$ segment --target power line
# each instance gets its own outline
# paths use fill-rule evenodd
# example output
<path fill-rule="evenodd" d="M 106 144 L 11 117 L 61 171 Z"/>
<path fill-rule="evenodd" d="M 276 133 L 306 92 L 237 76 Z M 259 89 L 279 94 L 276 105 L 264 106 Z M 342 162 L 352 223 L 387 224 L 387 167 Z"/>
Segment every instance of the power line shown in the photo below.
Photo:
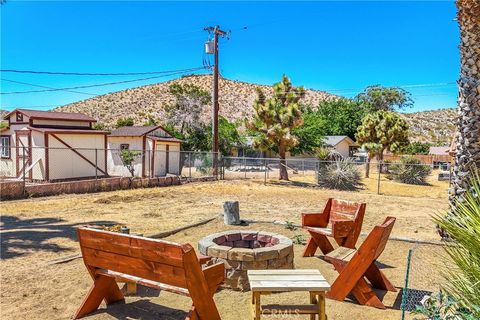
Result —
<path fill-rule="evenodd" d="M 109 73 L 95 73 L 73 72 L 68 72 L 46 71 L 23 70 L 11 69 L 1 69 L 0 72 L 14 73 L 31 74 L 35 74 L 58 75 L 81 76 L 123 76 L 140 75 L 163 74 L 172 73 L 186 70 L 199 69 L 197 68 L 191 68 L 187 69 L 183 69 L 164 71 L 137 72 L 131 72 Z"/>
<path fill-rule="evenodd" d="M 41 85 L 23 82 L 12 80 L 2 78 L 1 80 L 3 81 L 20 84 L 36 87 L 45 88 L 50 90 L 54 90 L 70 92 L 73 93 L 95 96 L 99 94 L 88 93 L 79 91 L 75 91 L 67 89 L 63 90 L 62 89 L 45 86 Z"/>
<path fill-rule="evenodd" d="M 197 71 L 207 68 L 204 67 L 200 67 L 196 68 L 188 69 L 181 71 L 175 72 L 168 74 L 150 77 L 136 79 L 113 82 L 88 85 L 71 87 L 63 88 L 51 88 L 43 90 L 35 90 L 21 91 L 5 92 L 1 92 L 0 94 L 4 95 L 13 94 L 38 93 L 42 92 L 63 91 L 78 89 L 97 87 L 129 83 L 148 80 L 154 79 L 171 76 L 173 75 L 180 74 Z M 14 81 L 2 78 L 1 78 L 2 81 Z"/>

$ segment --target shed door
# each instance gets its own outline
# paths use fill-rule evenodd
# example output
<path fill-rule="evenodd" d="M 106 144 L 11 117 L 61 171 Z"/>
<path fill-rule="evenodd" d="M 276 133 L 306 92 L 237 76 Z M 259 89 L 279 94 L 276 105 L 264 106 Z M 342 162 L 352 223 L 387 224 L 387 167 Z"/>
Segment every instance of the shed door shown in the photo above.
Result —
<path fill-rule="evenodd" d="M 31 165 L 32 160 L 31 137 L 31 131 L 23 130 L 15 132 L 16 138 L 16 166 L 17 170 L 16 175 L 18 177 L 23 173 L 23 168 L 25 163 L 25 170 Z M 32 174 L 31 169 L 28 173 L 30 179 L 32 178 Z"/>
<path fill-rule="evenodd" d="M 166 149 L 166 145 L 157 143 L 156 146 L 155 156 L 154 161 L 154 175 L 157 176 L 165 176 L 166 174 L 166 155 L 167 157 Z"/>

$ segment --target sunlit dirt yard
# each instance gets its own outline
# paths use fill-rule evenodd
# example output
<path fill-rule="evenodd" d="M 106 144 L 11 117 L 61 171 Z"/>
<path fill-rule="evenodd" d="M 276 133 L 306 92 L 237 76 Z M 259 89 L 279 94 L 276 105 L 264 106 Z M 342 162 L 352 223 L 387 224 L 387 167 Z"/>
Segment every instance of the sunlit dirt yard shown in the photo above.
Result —
<path fill-rule="evenodd" d="M 430 215 L 444 211 L 448 205 L 446 198 L 392 196 L 361 192 L 341 192 L 289 185 L 267 184 L 249 180 L 194 183 L 163 188 L 143 189 L 81 195 L 70 195 L 5 202 L 1 202 L 1 305 L 2 319 L 68 319 L 73 315 L 91 284 L 91 280 L 80 258 L 58 264 L 51 264 L 53 260 L 78 254 L 79 249 L 75 239 L 75 227 L 86 224 L 125 224 L 134 232 L 149 236 L 211 218 L 218 217 L 209 223 L 179 232 L 166 238 L 173 241 L 191 243 L 195 248 L 199 239 L 211 233 L 227 229 L 219 215 L 224 201 L 239 200 L 242 219 L 256 220 L 246 227 L 235 227 L 275 232 L 290 237 L 305 233 L 301 230 L 288 230 L 282 225 L 270 223 L 275 220 L 300 223 L 300 212 L 318 212 L 329 197 L 368 203 L 362 232 L 367 233 L 389 215 L 397 218 L 391 237 L 417 240 L 440 241 Z M 440 268 L 445 262 L 439 245 L 416 245 L 410 242 L 390 240 L 380 260 L 382 270 L 396 287 L 403 288 L 408 250 L 415 247 L 418 254 L 412 278 L 417 289 L 431 291 L 438 289 Z M 88 319 L 183 319 L 190 303 L 188 298 L 163 292 L 140 289 L 137 296 L 127 297 L 125 305 L 119 304 L 101 308 Z M 395 293 L 379 293 L 388 309 L 382 310 L 361 306 L 350 300 L 343 302 L 327 300 L 327 319 L 400 319 L 401 290 Z M 223 319 L 250 319 L 250 294 L 221 289 L 214 297 Z M 331 266 L 317 257 L 301 258 L 302 245 L 295 244 L 295 268 L 318 268 L 331 284 L 337 275 Z M 296 302 L 301 303 L 309 301 L 305 293 L 269 295 L 264 301 L 271 303 Z M 293 319 L 307 319 L 308 317 L 289 317 Z"/>

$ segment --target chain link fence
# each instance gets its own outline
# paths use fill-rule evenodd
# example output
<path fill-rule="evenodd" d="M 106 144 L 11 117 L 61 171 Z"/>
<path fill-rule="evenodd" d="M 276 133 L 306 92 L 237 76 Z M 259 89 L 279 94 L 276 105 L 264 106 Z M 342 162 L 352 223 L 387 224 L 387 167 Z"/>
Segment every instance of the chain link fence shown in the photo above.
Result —
<path fill-rule="evenodd" d="M 449 163 L 435 164 L 428 164 L 410 163 L 406 161 L 393 162 L 389 161 L 375 161 L 369 163 L 352 159 L 336 161 L 320 161 L 316 159 L 286 159 L 284 163 L 277 158 L 223 157 L 222 178 L 226 180 L 241 179 L 248 179 L 261 180 L 265 183 L 278 183 L 280 179 L 280 171 L 283 166 L 291 184 L 311 186 L 342 190 L 380 194 L 384 195 L 443 198 L 447 197 L 450 185 L 451 167 Z"/>

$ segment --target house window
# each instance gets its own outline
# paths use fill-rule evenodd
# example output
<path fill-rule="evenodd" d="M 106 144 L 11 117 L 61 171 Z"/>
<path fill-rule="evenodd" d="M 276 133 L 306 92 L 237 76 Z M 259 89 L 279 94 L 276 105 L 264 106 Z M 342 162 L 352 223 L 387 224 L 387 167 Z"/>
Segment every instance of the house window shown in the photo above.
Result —
<path fill-rule="evenodd" d="M 16 114 L 16 121 L 19 122 L 23 121 L 23 114 L 22 114 L 18 112 Z"/>
<path fill-rule="evenodd" d="M 10 136 L 0 136 L 0 152 L 1 158 L 10 158 L 11 156 L 10 152 L 11 148 L 10 140 Z"/>
<path fill-rule="evenodd" d="M 129 144 L 120 144 L 120 150 L 128 150 L 129 148 Z"/>

